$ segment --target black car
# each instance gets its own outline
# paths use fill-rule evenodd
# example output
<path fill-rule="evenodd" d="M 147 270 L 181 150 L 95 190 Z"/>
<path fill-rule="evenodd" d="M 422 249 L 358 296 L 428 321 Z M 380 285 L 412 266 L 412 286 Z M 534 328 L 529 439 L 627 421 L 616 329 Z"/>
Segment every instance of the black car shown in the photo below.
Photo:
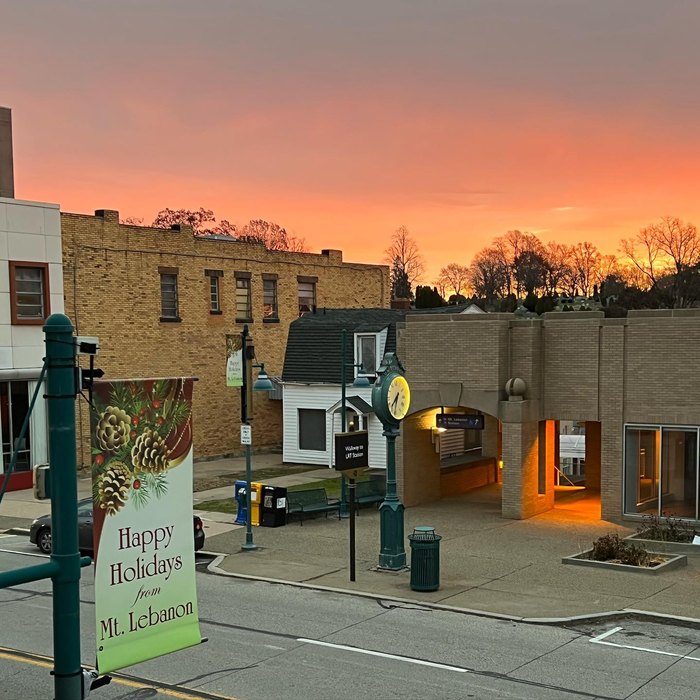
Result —
<path fill-rule="evenodd" d="M 92 529 L 93 513 L 93 500 L 88 498 L 78 502 L 78 527 L 79 549 L 89 553 L 93 553 L 93 533 Z M 44 553 L 48 555 L 51 551 L 51 515 L 47 514 L 34 520 L 30 529 L 30 542 L 35 545 Z M 204 547 L 205 535 L 201 519 L 197 515 L 193 516 L 194 550 L 199 551 Z"/>

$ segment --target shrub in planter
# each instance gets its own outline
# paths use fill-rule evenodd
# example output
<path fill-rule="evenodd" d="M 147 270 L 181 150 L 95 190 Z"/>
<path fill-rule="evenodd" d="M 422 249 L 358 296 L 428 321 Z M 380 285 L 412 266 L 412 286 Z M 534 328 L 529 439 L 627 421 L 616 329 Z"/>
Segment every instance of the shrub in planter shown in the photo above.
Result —
<path fill-rule="evenodd" d="M 648 566 L 651 559 L 648 552 L 641 546 L 626 541 L 616 534 L 610 534 L 601 537 L 594 541 L 590 556 L 590 559 L 597 561 L 611 561 L 634 566 Z"/>
<path fill-rule="evenodd" d="M 679 519 L 674 518 L 670 515 L 663 514 L 663 516 L 653 515 L 645 515 L 642 524 L 636 531 L 646 539 L 670 542 L 690 543 L 698 532 L 689 524 Z"/>

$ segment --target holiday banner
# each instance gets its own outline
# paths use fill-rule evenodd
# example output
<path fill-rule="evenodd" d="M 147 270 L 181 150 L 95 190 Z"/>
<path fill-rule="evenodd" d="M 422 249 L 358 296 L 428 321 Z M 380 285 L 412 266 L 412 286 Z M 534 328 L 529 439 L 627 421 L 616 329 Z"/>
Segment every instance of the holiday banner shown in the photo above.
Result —
<path fill-rule="evenodd" d="M 192 403 L 193 380 L 188 378 L 98 382 L 94 384 L 92 435 L 93 531 L 94 546 L 97 667 L 102 674 L 201 643 L 196 591 L 192 496 L 193 484 Z"/>
<path fill-rule="evenodd" d="M 243 366 L 242 339 L 241 335 L 226 335 L 227 356 L 226 377 L 226 385 L 230 387 L 243 387 Z"/>

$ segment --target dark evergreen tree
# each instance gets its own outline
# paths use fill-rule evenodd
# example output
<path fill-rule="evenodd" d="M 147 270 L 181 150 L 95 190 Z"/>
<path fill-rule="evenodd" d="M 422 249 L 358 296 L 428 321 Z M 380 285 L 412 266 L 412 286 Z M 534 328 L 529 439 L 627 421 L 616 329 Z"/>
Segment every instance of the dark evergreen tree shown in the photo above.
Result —
<path fill-rule="evenodd" d="M 415 308 L 438 308 L 446 305 L 445 301 L 439 293 L 436 287 L 424 286 L 420 285 L 416 287 L 415 296 Z"/>
<path fill-rule="evenodd" d="M 407 273 L 399 260 L 395 258 L 391 271 L 391 278 L 392 298 L 397 299 L 413 299 L 409 277 Z"/>

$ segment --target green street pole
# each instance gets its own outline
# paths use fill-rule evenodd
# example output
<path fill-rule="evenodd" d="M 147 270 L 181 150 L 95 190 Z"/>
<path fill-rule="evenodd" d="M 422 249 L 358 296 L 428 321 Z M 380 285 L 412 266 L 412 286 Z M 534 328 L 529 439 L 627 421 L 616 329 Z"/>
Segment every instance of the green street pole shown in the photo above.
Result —
<path fill-rule="evenodd" d="M 51 466 L 52 540 L 51 562 L 57 565 L 58 571 L 53 576 L 53 620 L 55 700 L 78 700 L 82 695 L 82 677 L 80 643 L 80 610 L 79 587 L 81 562 L 78 545 L 76 440 L 75 417 L 76 382 L 75 368 L 76 349 L 72 325 L 68 317 L 62 314 L 51 314 L 43 328 L 46 341 L 48 418 L 49 430 L 49 459 Z"/>
<path fill-rule="evenodd" d="M 346 432 L 346 361 L 347 333 L 346 329 L 342 329 L 341 334 L 341 432 Z M 346 478 L 343 474 L 341 477 L 341 498 L 339 512 L 339 517 L 345 519 L 349 517 L 348 498 L 347 482 Z"/>
<path fill-rule="evenodd" d="M 252 529 L 252 500 L 251 496 L 252 466 L 251 444 L 245 444 L 246 496 L 246 527 L 245 542 L 242 546 L 243 551 L 251 551 L 258 548 L 254 543 Z M 243 374 L 241 392 L 241 425 L 250 425 L 249 416 L 250 407 L 248 405 L 248 387 L 249 383 L 248 368 L 247 347 L 249 332 L 249 326 L 245 324 L 241 335 L 242 339 L 242 372 Z"/>
<path fill-rule="evenodd" d="M 380 516 L 380 544 L 379 569 L 398 570 L 406 568 L 406 554 L 404 546 L 404 507 L 398 498 L 396 476 L 395 449 L 395 442 L 399 432 L 398 426 L 394 427 L 385 424 L 383 433 L 387 441 L 387 462 L 386 495 L 379 508 Z"/>

